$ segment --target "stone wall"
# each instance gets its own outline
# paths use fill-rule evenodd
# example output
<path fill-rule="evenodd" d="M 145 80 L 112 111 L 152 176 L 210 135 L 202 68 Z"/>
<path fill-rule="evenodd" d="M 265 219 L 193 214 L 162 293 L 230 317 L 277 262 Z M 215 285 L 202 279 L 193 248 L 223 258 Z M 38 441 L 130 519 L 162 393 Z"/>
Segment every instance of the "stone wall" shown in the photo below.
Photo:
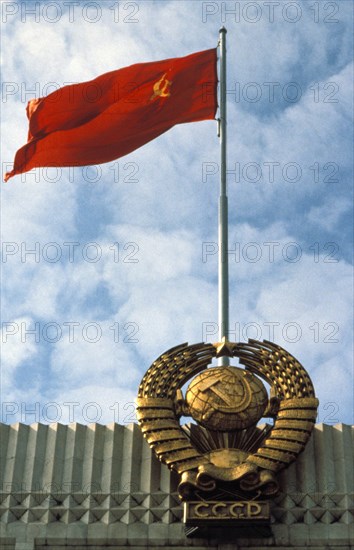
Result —
<path fill-rule="evenodd" d="M 176 493 L 177 477 L 155 459 L 136 424 L 124 426 L 113 423 L 108 425 L 17 424 L 11 425 L 0 424 L 1 457 L 0 514 L 0 540 L 2 550 L 61 550 L 65 547 L 74 549 L 111 547 L 117 550 L 129 547 L 130 549 L 181 548 L 232 550 L 247 548 L 308 549 L 348 550 L 354 547 L 353 521 L 353 427 L 341 424 L 334 426 L 317 424 L 307 448 L 295 463 L 280 476 L 281 492 L 272 504 L 272 526 L 273 536 L 269 538 L 235 539 L 227 542 L 185 538 L 181 507 Z"/>

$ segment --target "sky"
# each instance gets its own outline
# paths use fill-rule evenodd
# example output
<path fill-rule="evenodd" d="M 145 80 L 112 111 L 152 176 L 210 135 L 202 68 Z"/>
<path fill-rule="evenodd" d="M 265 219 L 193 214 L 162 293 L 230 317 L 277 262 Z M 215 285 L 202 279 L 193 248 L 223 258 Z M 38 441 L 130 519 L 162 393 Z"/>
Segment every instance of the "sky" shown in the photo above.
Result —
<path fill-rule="evenodd" d="M 28 100 L 41 97 L 66 84 L 85 81 L 130 64 L 182 56 L 217 46 L 219 27 L 227 27 L 227 70 L 230 311 L 230 340 L 243 343 L 250 338 L 272 340 L 293 354 L 310 374 L 320 401 L 317 422 L 353 424 L 352 255 L 353 214 L 352 155 L 353 4 L 350 0 L 276 2 L 112 1 L 1 2 L 2 39 L 1 161 L 2 175 L 12 167 L 15 151 L 26 142 L 28 126 L 25 110 Z M 2 271 L 1 366 L 2 422 L 59 422 L 102 423 L 135 421 L 134 401 L 142 377 L 156 357 L 178 343 L 218 342 L 217 240 L 220 149 L 215 120 L 179 125 L 129 155 L 107 164 L 89 167 L 37 169 L 1 184 Z"/>

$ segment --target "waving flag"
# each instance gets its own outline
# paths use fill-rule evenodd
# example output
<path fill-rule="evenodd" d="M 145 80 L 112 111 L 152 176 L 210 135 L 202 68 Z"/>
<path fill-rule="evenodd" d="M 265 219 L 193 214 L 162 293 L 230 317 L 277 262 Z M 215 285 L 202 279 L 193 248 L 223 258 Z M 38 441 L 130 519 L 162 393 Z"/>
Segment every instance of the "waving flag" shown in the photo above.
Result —
<path fill-rule="evenodd" d="M 216 48 L 181 57 L 154 62 L 137 64 L 104 74 L 91 81 L 62 87 L 44 98 L 31 100 L 26 107 L 29 124 L 28 143 L 16 152 L 13 170 L 5 175 L 5 180 L 36 167 L 57 167 L 90 165 L 108 162 L 126 155 L 165 132 L 177 124 L 216 118 L 217 94 Z"/>

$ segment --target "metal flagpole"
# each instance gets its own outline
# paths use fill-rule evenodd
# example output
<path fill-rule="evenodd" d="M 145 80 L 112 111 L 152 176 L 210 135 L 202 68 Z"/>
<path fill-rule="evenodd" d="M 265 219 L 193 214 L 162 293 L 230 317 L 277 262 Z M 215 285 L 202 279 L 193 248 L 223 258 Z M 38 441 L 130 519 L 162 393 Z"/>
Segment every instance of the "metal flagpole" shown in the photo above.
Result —
<path fill-rule="evenodd" d="M 219 333 L 220 343 L 223 339 L 228 340 L 229 326 L 229 284 L 228 261 L 228 204 L 226 174 L 226 153 L 227 155 L 226 145 L 227 136 L 226 105 L 226 28 L 222 27 L 219 32 L 220 58 L 220 114 L 219 131 L 221 152 L 219 212 L 219 275 Z M 224 366 L 229 365 L 229 357 L 223 355 L 219 360 L 219 365 Z"/>

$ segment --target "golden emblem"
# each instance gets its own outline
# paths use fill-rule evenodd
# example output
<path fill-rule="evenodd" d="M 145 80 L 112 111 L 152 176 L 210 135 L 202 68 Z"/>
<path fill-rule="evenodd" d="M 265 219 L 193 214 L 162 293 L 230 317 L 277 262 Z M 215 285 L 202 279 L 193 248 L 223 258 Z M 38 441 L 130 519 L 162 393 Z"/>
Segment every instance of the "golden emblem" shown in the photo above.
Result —
<path fill-rule="evenodd" d="M 137 415 L 142 432 L 159 459 L 181 476 L 178 490 L 182 500 L 189 501 L 195 498 L 210 502 L 217 502 L 233 494 L 238 499 L 264 498 L 277 494 L 278 485 L 275 475 L 295 460 L 308 441 L 316 419 L 318 403 L 311 380 L 302 365 L 288 352 L 276 344 L 266 341 L 249 340 L 249 343 L 231 343 L 180 345 L 165 352 L 150 367 L 143 378 L 139 388 L 137 403 Z M 225 352 L 226 348 L 230 357 L 237 357 L 246 370 L 234 367 L 208 367 L 212 359 Z M 181 425 L 180 420 L 182 416 L 192 417 L 197 423 Z M 264 417 L 271 418 L 275 423 L 257 426 L 258 421 Z M 181 389 L 191 380 L 185 398 Z M 269 396 L 261 379 L 271 387 Z"/>
<path fill-rule="evenodd" d="M 157 97 L 168 97 L 172 94 L 168 91 L 171 87 L 172 81 L 169 81 L 166 77 L 167 73 L 165 73 L 153 86 L 153 90 L 154 92 L 150 98 L 150 101 L 154 100 Z"/>

